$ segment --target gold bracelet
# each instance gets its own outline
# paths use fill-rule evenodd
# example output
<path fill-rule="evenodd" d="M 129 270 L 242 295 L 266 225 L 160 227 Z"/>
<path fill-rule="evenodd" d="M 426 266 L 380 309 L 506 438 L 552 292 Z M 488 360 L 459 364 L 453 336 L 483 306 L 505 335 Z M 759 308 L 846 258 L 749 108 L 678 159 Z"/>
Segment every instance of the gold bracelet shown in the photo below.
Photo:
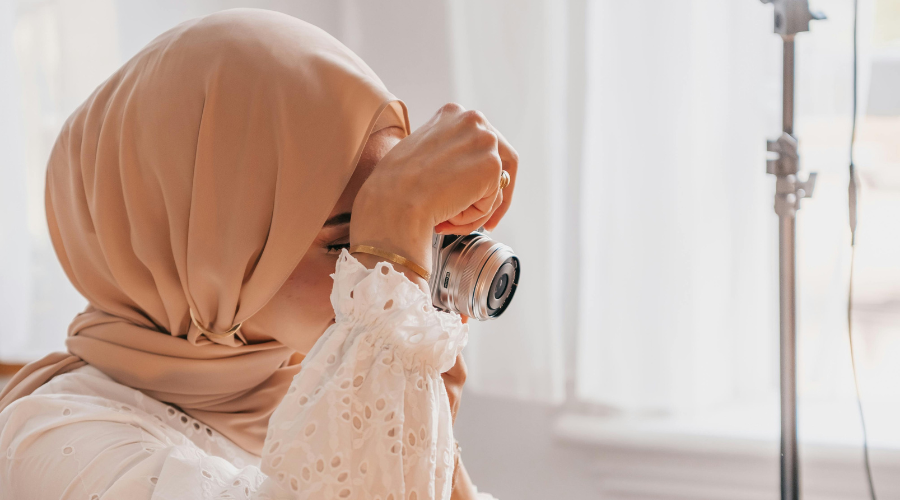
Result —
<path fill-rule="evenodd" d="M 412 261 L 400 255 L 367 245 L 354 245 L 349 248 L 349 253 L 366 253 L 384 258 L 394 263 L 405 266 L 423 278 L 427 283 L 430 279 L 430 272 Z"/>

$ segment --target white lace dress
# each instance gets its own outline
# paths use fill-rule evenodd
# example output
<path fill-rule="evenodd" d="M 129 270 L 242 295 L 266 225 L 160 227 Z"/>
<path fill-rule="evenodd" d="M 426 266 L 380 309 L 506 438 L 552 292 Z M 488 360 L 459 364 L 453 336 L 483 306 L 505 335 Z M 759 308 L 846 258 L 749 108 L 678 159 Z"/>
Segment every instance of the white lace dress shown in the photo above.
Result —
<path fill-rule="evenodd" d="M 429 297 L 388 263 L 380 263 L 370 271 L 344 250 L 338 260 L 331 299 L 336 315 L 335 322 L 313 347 L 270 421 L 262 458 L 249 454 L 212 429 L 168 405 L 118 383 L 89 365 L 54 378 L 29 396 L 15 402 L 0 413 L 0 499 L 31 500 L 115 500 L 274 499 L 340 499 L 404 500 L 449 499 L 453 467 L 451 414 L 441 373 L 449 369 L 466 343 L 468 330 L 458 315 L 440 312 L 431 306 Z M 494 498 L 481 492 L 478 500 Z"/>

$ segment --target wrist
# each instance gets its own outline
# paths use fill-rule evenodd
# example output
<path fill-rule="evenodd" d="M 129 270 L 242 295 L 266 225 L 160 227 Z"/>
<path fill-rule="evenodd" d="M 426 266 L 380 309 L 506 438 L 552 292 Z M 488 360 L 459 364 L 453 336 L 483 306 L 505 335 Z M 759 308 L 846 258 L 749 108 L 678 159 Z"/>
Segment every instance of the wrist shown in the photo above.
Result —
<path fill-rule="evenodd" d="M 360 190 L 353 205 L 350 229 L 350 246 L 361 245 L 369 245 L 404 257 L 427 270 L 431 270 L 431 247 L 433 224 L 411 204 L 402 205 L 395 199 L 385 199 Z M 380 261 L 385 260 L 375 257 Z"/>

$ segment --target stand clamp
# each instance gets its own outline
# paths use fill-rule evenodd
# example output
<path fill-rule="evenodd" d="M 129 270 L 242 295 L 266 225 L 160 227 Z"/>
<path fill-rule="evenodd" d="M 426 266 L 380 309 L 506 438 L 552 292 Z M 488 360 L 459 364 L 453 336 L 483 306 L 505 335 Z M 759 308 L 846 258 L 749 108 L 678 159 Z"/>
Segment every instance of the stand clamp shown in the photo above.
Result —
<path fill-rule="evenodd" d="M 775 141 L 767 141 L 767 150 L 770 154 L 767 160 L 767 173 L 777 176 L 776 184 L 775 211 L 779 216 L 794 217 L 800 206 L 800 199 L 805 198 L 812 198 L 818 173 L 810 173 L 806 181 L 802 182 L 798 180 L 796 175 L 799 169 L 798 143 L 791 134 L 784 133 Z"/>
<path fill-rule="evenodd" d="M 823 20 L 827 18 L 822 12 L 813 12 L 809 10 L 808 0 L 760 0 L 765 4 L 773 4 L 775 17 L 774 19 L 775 27 L 775 33 L 783 36 L 794 36 L 796 33 L 809 31 L 809 22 L 813 20 Z"/>

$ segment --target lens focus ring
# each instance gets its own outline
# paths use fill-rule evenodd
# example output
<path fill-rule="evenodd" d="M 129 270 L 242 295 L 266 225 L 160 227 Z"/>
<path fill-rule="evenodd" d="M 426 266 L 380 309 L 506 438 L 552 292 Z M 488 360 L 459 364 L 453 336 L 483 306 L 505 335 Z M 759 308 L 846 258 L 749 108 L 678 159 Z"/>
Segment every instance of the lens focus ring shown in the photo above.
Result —
<path fill-rule="evenodd" d="M 433 291 L 433 301 L 436 307 L 460 313 L 478 320 L 485 320 L 499 315 L 505 310 L 516 288 L 519 274 L 518 259 L 509 247 L 476 232 L 457 239 L 441 250 L 435 263 L 436 280 L 432 283 Z M 496 291 L 498 280 L 503 283 L 502 289 Z"/>

